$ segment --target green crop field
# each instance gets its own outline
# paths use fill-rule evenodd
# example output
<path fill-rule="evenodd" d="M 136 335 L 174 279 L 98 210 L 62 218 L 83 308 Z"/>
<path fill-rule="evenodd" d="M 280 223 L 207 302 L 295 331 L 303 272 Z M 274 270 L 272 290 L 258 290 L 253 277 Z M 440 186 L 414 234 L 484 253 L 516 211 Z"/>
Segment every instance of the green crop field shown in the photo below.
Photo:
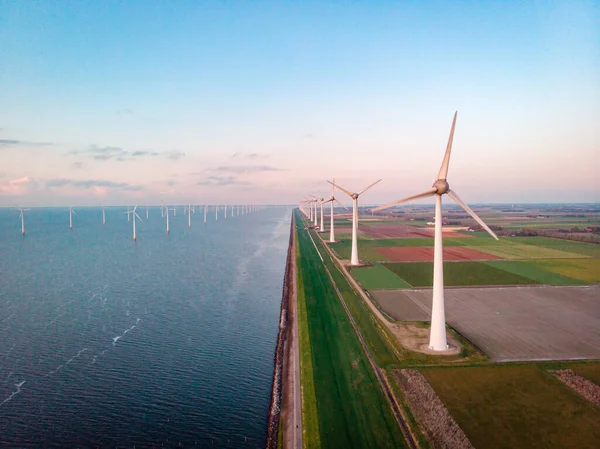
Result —
<path fill-rule="evenodd" d="M 537 281 L 512 273 L 500 269 L 482 262 L 444 262 L 444 282 L 446 286 L 491 285 L 508 285 L 537 284 Z M 399 276 L 411 285 L 418 287 L 431 286 L 433 277 L 433 263 L 429 262 L 420 262 L 416 263 L 387 263 L 383 265 Z"/>
<path fill-rule="evenodd" d="M 576 364 L 568 366 L 568 368 L 571 368 L 575 373 L 588 379 L 595 383 L 596 385 L 600 386 L 600 363 L 586 363 L 584 364 Z"/>
<path fill-rule="evenodd" d="M 324 269 L 317 253 L 297 214 L 298 243 L 300 251 L 297 268 L 302 274 L 308 331 L 310 344 L 319 436 L 311 435 L 305 440 L 306 447 L 318 438 L 321 447 L 368 448 L 393 447 L 406 447 L 404 440 L 374 373 L 364 354 L 361 345 Z M 303 388 L 306 379 L 302 379 Z"/>
<path fill-rule="evenodd" d="M 566 259 L 564 260 L 548 260 L 532 261 L 535 265 L 546 270 L 576 279 L 578 279 L 588 283 L 596 283 L 600 282 L 600 259 Z"/>
<path fill-rule="evenodd" d="M 600 258 L 600 245 L 596 244 L 559 239 L 542 237 L 516 237 L 511 240 L 517 242 L 537 246 L 541 246 L 546 248 L 555 249 L 572 253 L 598 258 Z"/>
<path fill-rule="evenodd" d="M 484 263 L 507 272 L 519 275 L 535 281 L 542 284 L 562 286 L 571 285 L 584 285 L 585 282 L 544 269 L 536 265 L 532 262 L 526 261 L 504 260 L 496 260 L 492 261 L 485 261 Z"/>
<path fill-rule="evenodd" d="M 372 241 L 366 240 L 359 240 L 358 245 L 359 258 L 362 260 L 376 261 L 387 260 L 383 255 L 374 250 L 371 244 Z M 351 256 L 351 239 L 347 239 L 334 244 L 329 245 L 336 253 L 340 259 L 350 260 Z"/>
<path fill-rule="evenodd" d="M 379 264 L 374 264 L 372 267 L 352 268 L 352 274 L 366 290 L 377 289 L 390 289 L 411 288 L 412 286 L 391 271 Z"/>
<path fill-rule="evenodd" d="M 600 409 L 582 398 L 540 367 L 530 365 L 503 365 L 455 368 L 427 368 L 421 370 L 459 425 L 476 448 L 481 449 L 550 447 L 555 448 L 596 448 L 600 437 Z"/>
<path fill-rule="evenodd" d="M 570 258 L 586 258 L 587 256 L 583 255 L 540 246 L 536 246 L 517 242 L 511 239 L 503 239 L 495 244 L 491 244 L 486 241 L 483 245 L 479 242 L 475 242 L 465 245 L 468 248 L 476 250 L 481 249 L 487 253 L 507 259 L 547 259 Z M 473 239 L 476 240 L 484 240 L 482 239 Z"/>

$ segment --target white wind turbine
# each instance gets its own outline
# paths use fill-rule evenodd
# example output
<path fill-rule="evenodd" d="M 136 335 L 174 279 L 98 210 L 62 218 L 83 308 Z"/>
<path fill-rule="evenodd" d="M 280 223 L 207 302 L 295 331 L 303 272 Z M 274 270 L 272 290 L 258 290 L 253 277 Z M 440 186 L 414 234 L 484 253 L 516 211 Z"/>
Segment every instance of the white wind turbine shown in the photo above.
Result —
<path fill-rule="evenodd" d="M 220 206 L 216 205 L 215 208 L 215 220 L 218 221 L 218 207 Z"/>
<path fill-rule="evenodd" d="M 462 201 L 455 191 L 451 190 L 447 181 L 447 175 L 457 115 L 455 112 L 444 158 L 436 179 L 432 187 L 427 191 L 375 208 L 374 212 L 380 210 L 421 198 L 435 196 L 434 260 L 433 289 L 431 326 L 429 348 L 435 351 L 443 351 L 448 349 L 446 335 L 444 295 L 443 261 L 442 206 L 442 195 L 447 194 L 460 206 L 494 238 L 499 240 L 495 234 L 475 213 L 471 208 Z"/>
<path fill-rule="evenodd" d="M 24 215 L 24 212 L 27 211 L 32 210 L 29 208 L 24 209 L 20 208 L 16 208 L 20 210 L 20 215 L 19 217 L 21 220 L 22 227 L 21 230 L 22 235 L 25 235 Z"/>
<path fill-rule="evenodd" d="M 335 177 L 332 183 L 332 189 L 330 198 L 323 203 L 330 203 L 330 234 L 329 243 L 335 243 L 335 237 L 334 216 L 334 202 L 336 202 L 349 211 L 349 210 L 345 205 L 341 203 L 336 199 L 334 194 L 335 186 Z"/>
<path fill-rule="evenodd" d="M 136 211 L 136 210 L 138 206 L 137 204 L 133 209 L 134 210 L 129 210 L 125 213 L 132 216 L 133 228 L 133 240 L 136 241 L 136 216 L 140 221 L 144 222 L 143 221 L 139 216 Z"/>
<path fill-rule="evenodd" d="M 164 205 L 161 205 L 161 215 L 162 213 L 163 217 L 166 217 L 166 232 L 168 233 L 170 232 L 169 223 L 169 212 L 171 209 L 167 208 L 169 207 L 163 204 Z"/>
<path fill-rule="evenodd" d="M 188 228 L 191 228 L 191 217 L 193 211 L 195 214 L 195 210 L 194 210 L 192 205 L 188 205 L 188 212 L 187 210 L 188 218 Z"/>
<path fill-rule="evenodd" d="M 338 188 L 352 198 L 353 204 L 353 211 L 352 234 L 351 264 L 353 266 L 359 265 L 357 245 L 358 219 L 358 198 L 361 194 L 365 192 L 381 181 L 381 179 L 379 179 L 362 190 L 357 193 L 353 193 L 334 183 L 335 182 L 328 181 L 329 183 Z"/>
<path fill-rule="evenodd" d="M 104 226 L 106 222 L 105 215 L 105 210 L 103 205 L 101 205 L 102 213 L 102 223 Z"/>
<path fill-rule="evenodd" d="M 127 206 L 127 210 L 126 215 L 127 213 L 128 224 L 130 221 L 130 206 Z"/>
<path fill-rule="evenodd" d="M 148 213 L 149 209 L 148 205 L 146 205 L 146 220 L 148 220 Z"/>
<path fill-rule="evenodd" d="M 70 205 L 69 212 L 69 229 L 71 229 L 73 228 L 72 223 L 72 216 L 73 214 L 77 215 L 76 214 L 72 207 Z"/>
<path fill-rule="evenodd" d="M 204 222 L 205 226 L 207 222 L 207 211 L 208 207 L 206 204 L 204 207 Z"/>

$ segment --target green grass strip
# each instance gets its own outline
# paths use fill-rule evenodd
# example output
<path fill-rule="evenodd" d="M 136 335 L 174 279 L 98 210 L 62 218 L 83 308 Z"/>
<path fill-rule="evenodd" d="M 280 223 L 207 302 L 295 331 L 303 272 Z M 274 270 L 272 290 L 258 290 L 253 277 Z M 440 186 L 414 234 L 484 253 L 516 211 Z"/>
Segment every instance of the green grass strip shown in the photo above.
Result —
<path fill-rule="evenodd" d="M 297 283 L 297 307 L 299 343 L 302 408 L 303 448 L 321 448 L 320 439 L 319 420 L 313 368 L 313 362 L 308 324 L 308 319 L 306 307 L 306 301 L 303 272 L 300 268 L 300 248 L 298 244 L 298 231 L 294 230 L 296 233 L 296 249 Z"/>
<path fill-rule="evenodd" d="M 321 261 L 309 236 L 296 215 L 300 253 L 298 269 L 302 272 L 313 368 L 319 425 L 320 445 L 324 448 L 367 448 L 406 447 L 403 437 L 375 375 L 329 279 L 326 274 Z"/>

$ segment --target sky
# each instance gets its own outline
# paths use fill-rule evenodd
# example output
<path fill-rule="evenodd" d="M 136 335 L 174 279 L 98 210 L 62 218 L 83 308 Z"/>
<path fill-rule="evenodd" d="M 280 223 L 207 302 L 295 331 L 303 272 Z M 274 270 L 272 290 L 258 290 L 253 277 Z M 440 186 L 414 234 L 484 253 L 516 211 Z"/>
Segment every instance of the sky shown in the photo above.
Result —
<path fill-rule="evenodd" d="M 325 180 L 334 178 L 342 187 L 355 192 L 381 177 L 383 181 L 361 197 L 362 204 L 387 202 L 429 189 L 442 161 L 454 111 L 459 110 L 448 180 L 464 201 L 473 203 L 588 202 L 600 201 L 600 3 L 596 1 L 315 1 L 64 1 L 0 1 L 0 206 L 122 205 L 132 203 L 295 204 L 307 194 L 328 196 L 331 190 Z"/>

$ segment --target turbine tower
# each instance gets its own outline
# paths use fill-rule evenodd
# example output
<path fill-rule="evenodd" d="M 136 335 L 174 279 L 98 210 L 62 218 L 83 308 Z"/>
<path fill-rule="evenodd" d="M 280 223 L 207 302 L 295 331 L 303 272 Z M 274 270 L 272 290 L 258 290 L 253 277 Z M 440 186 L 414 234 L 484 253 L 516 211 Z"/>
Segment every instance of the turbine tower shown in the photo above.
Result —
<path fill-rule="evenodd" d="M 215 220 L 218 221 L 218 207 L 220 206 L 216 205 L 215 208 L 215 218 L 216 216 Z"/>
<path fill-rule="evenodd" d="M 148 220 L 148 212 L 149 208 L 147 204 L 146 206 L 146 220 Z"/>
<path fill-rule="evenodd" d="M 456 110 L 453 120 L 444 158 L 435 182 L 429 190 L 376 208 L 374 212 L 380 210 L 421 198 L 435 196 L 435 220 L 434 243 L 434 264 L 431 326 L 429 348 L 435 351 L 443 351 L 448 349 L 446 335 L 444 293 L 443 264 L 442 201 L 442 195 L 447 194 L 494 238 L 499 240 L 495 234 L 468 205 L 463 202 L 455 191 L 451 190 L 447 181 L 447 176 L 457 116 Z"/>
<path fill-rule="evenodd" d="M 161 207 L 161 214 L 163 214 L 163 217 L 166 217 L 166 232 L 168 233 L 170 232 L 169 223 L 169 207 L 163 204 Z"/>
<path fill-rule="evenodd" d="M 329 243 L 335 243 L 335 237 L 334 216 L 334 202 L 336 202 L 349 211 L 349 210 L 345 205 L 341 203 L 336 199 L 334 194 L 335 186 L 335 178 L 333 178 L 331 195 L 329 199 L 324 202 L 325 204 L 329 202 L 330 204 L 330 234 Z"/>
<path fill-rule="evenodd" d="M 359 265 L 357 245 L 358 219 L 358 200 L 359 196 L 381 181 L 381 179 L 379 179 L 362 190 L 357 193 L 353 193 L 336 184 L 329 181 L 328 182 L 334 186 L 337 187 L 345 193 L 352 198 L 353 204 L 353 211 L 352 234 L 351 266 L 355 266 Z"/>
<path fill-rule="evenodd" d="M 137 204 L 133 209 L 134 210 L 129 211 L 129 210 L 125 213 L 130 214 L 131 214 L 132 218 L 133 226 L 133 240 L 136 241 L 136 217 L 141 221 L 143 221 L 139 216 L 136 211 L 136 210 L 138 206 Z"/>
<path fill-rule="evenodd" d="M 72 216 L 73 214 L 77 215 L 76 214 L 72 207 L 70 205 L 69 212 L 69 229 L 71 229 L 73 228 L 72 223 Z"/>
<path fill-rule="evenodd" d="M 207 210 L 208 206 L 206 204 L 204 207 L 204 222 L 205 226 L 207 222 Z"/>
<path fill-rule="evenodd" d="M 104 226 L 106 222 L 105 215 L 105 210 L 103 205 L 101 205 L 102 211 L 102 223 Z"/>
<path fill-rule="evenodd" d="M 24 212 L 30 210 L 30 208 L 23 209 L 21 208 L 16 208 L 20 210 L 20 214 L 19 218 L 21 219 L 22 228 L 21 229 L 21 234 L 24 235 L 25 235 L 24 215 Z"/>

